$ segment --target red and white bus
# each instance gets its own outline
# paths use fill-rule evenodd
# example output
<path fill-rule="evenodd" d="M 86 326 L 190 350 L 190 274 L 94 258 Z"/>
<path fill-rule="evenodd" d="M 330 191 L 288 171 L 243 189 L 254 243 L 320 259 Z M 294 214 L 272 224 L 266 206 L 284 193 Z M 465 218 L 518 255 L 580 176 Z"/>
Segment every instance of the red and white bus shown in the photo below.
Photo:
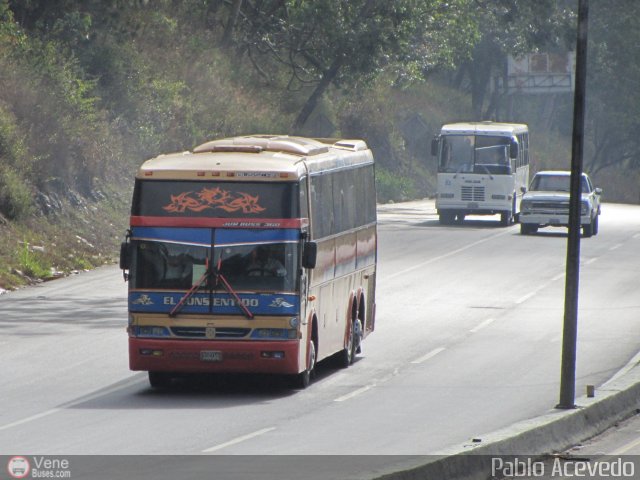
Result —
<path fill-rule="evenodd" d="M 129 353 L 130 369 L 148 371 L 152 387 L 165 387 L 179 374 L 193 372 L 252 372 L 290 375 L 300 387 L 308 386 L 317 361 L 336 355 L 345 367 L 351 364 L 364 338 L 374 330 L 377 246 L 376 209 L 373 155 L 363 140 L 312 139 L 299 137 L 256 135 L 210 141 L 189 152 L 161 155 L 142 164 L 136 176 L 129 231 L 121 249 L 121 266 L 129 283 Z"/>

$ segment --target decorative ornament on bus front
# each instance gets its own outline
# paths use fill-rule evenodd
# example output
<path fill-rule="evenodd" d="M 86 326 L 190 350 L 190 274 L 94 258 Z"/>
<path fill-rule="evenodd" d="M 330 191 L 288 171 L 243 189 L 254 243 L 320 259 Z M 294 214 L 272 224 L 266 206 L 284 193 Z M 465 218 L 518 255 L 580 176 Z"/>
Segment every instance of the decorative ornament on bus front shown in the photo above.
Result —
<path fill-rule="evenodd" d="M 132 304 L 137 305 L 153 305 L 154 303 L 151 298 L 146 294 L 142 294 L 139 298 L 134 301 L 132 301 Z"/>
<path fill-rule="evenodd" d="M 294 306 L 294 305 L 288 302 L 283 298 L 279 297 L 279 298 L 274 299 L 269 306 L 269 307 L 280 308 L 289 308 Z"/>
<path fill-rule="evenodd" d="M 166 211 L 172 213 L 182 213 L 188 210 L 196 212 L 200 212 L 207 209 L 221 209 L 227 212 L 233 212 L 241 210 L 244 213 L 260 213 L 266 209 L 259 204 L 259 196 L 253 196 L 243 192 L 231 192 L 215 187 L 217 188 L 204 188 L 193 196 L 193 192 L 183 192 L 177 195 L 171 195 L 171 202 L 162 208 Z"/>

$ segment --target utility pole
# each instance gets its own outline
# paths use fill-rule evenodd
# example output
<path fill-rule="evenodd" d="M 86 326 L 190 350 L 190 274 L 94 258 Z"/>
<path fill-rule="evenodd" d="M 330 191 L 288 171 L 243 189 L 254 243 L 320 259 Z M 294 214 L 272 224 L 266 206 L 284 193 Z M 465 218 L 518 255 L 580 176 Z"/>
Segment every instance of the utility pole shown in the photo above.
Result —
<path fill-rule="evenodd" d="M 578 33 L 576 55 L 576 71 L 574 101 L 570 193 L 569 230 L 567 250 L 564 323 L 563 332 L 561 377 L 560 390 L 560 402 L 555 408 L 562 409 L 570 409 L 575 408 L 575 387 L 576 365 L 578 307 L 580 247 L 581 180 L 582 174 L 586 79 L 587 36 L 588 16 L 588 0 L 579 0 L 578 11 Z"/>

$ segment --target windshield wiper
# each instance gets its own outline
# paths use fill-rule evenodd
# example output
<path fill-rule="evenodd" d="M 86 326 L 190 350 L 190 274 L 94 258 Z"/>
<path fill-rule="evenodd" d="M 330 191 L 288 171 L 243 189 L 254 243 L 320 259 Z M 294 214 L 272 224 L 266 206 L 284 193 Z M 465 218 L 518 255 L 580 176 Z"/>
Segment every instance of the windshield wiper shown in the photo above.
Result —
<path fill-rule="evenodd" d="M 200 289 L 208 279 L 211 273 L 209 266 L 209 261 L 207 258 L 205 261 L 205 271 L 197 282 L 193 284 L 189 290 L 185 294 L 170 312 L 168 316 L 173 317 L 180 311 L 187 301 L 190 298 L 194 295 L 196 291 Z"/>
<path fill-rule="evenodd" d="M 205 263 L 205 271 L 198 281 L 192 285 L 192 286 L 169 313 L 169 317 L 175 317 L 177 314 L 191 297 L 205 284 L 211 275 L 215 275 L 215 285 L 216 287 L 221 283 L 227 293 L 233 297 L 235 303 L 241 310 L 248 319 L 253 319 L 254 315 L 241 300 L 224 275 L 220 273 L 221 259 L 219 260 L 217 268 L 213 271 L 209 267 L 209 260 L 207 259 Z"/>
<path fill-rule="evenodd" d="M 214 273 L 215 277 L 215 282 L 216 286 L 221 282 L 227 293 L 233 297 L 235 303 L 241 310 L 248 319 L 253 319 L 254 315 L 242 301 L 235 291 L 226 278 L 221 272 L 221 268 L 222 258 L 220 258 L 216 269 Z"/>

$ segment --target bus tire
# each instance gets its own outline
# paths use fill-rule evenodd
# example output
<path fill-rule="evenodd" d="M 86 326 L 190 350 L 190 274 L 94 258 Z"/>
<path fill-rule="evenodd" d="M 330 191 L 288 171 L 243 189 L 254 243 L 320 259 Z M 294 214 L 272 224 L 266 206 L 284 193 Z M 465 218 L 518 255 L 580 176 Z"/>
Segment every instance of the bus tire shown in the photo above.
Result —
<path fill-rule="evenodd" d="M 360 321 L 356 318 L 350 322 L 344 349 L 340 353 L 340 359 L 339 363 L 341 368 L 348 368 L 354 361 L 356 352 L 359 348 L 361 334 L 357 333 L 362 331 L 356 323 Z"/>
<path fill-rule="evenodd" d="M 170 387 L 172 378 L 170 374 L 166 372 L 153 371 L 149 371 L 148 376 L 149 382 L 152 388 L 157 389 L 166 389 Z"/>
<path fill-rule="evenodd" d="M 440 213 L 439 214 L 439 223 L 443 225 L 450 225 L 454 223 L 456 215 L 452 213 L 448 212 L 442 212 Z"/>
<path fill-rule="evenodd" d="M 313 340 L 309 341 L 309 346 L 307 358 L 307 365 L 306 369 L 302 372 L 294 376 L 294 387 L 300 389 L 306 389 L 310 385 L 313 378 L 315 372 L 316 358 L 316 353 L 315 344 Z"/>
<path fill-rule="evenodd" d="M 512 211 L 506 211 L 501 213 L 501 218 L 500 222 L 501 226 L 509 226 L 513 224 L 513 219 L 514 219 Z"/>

